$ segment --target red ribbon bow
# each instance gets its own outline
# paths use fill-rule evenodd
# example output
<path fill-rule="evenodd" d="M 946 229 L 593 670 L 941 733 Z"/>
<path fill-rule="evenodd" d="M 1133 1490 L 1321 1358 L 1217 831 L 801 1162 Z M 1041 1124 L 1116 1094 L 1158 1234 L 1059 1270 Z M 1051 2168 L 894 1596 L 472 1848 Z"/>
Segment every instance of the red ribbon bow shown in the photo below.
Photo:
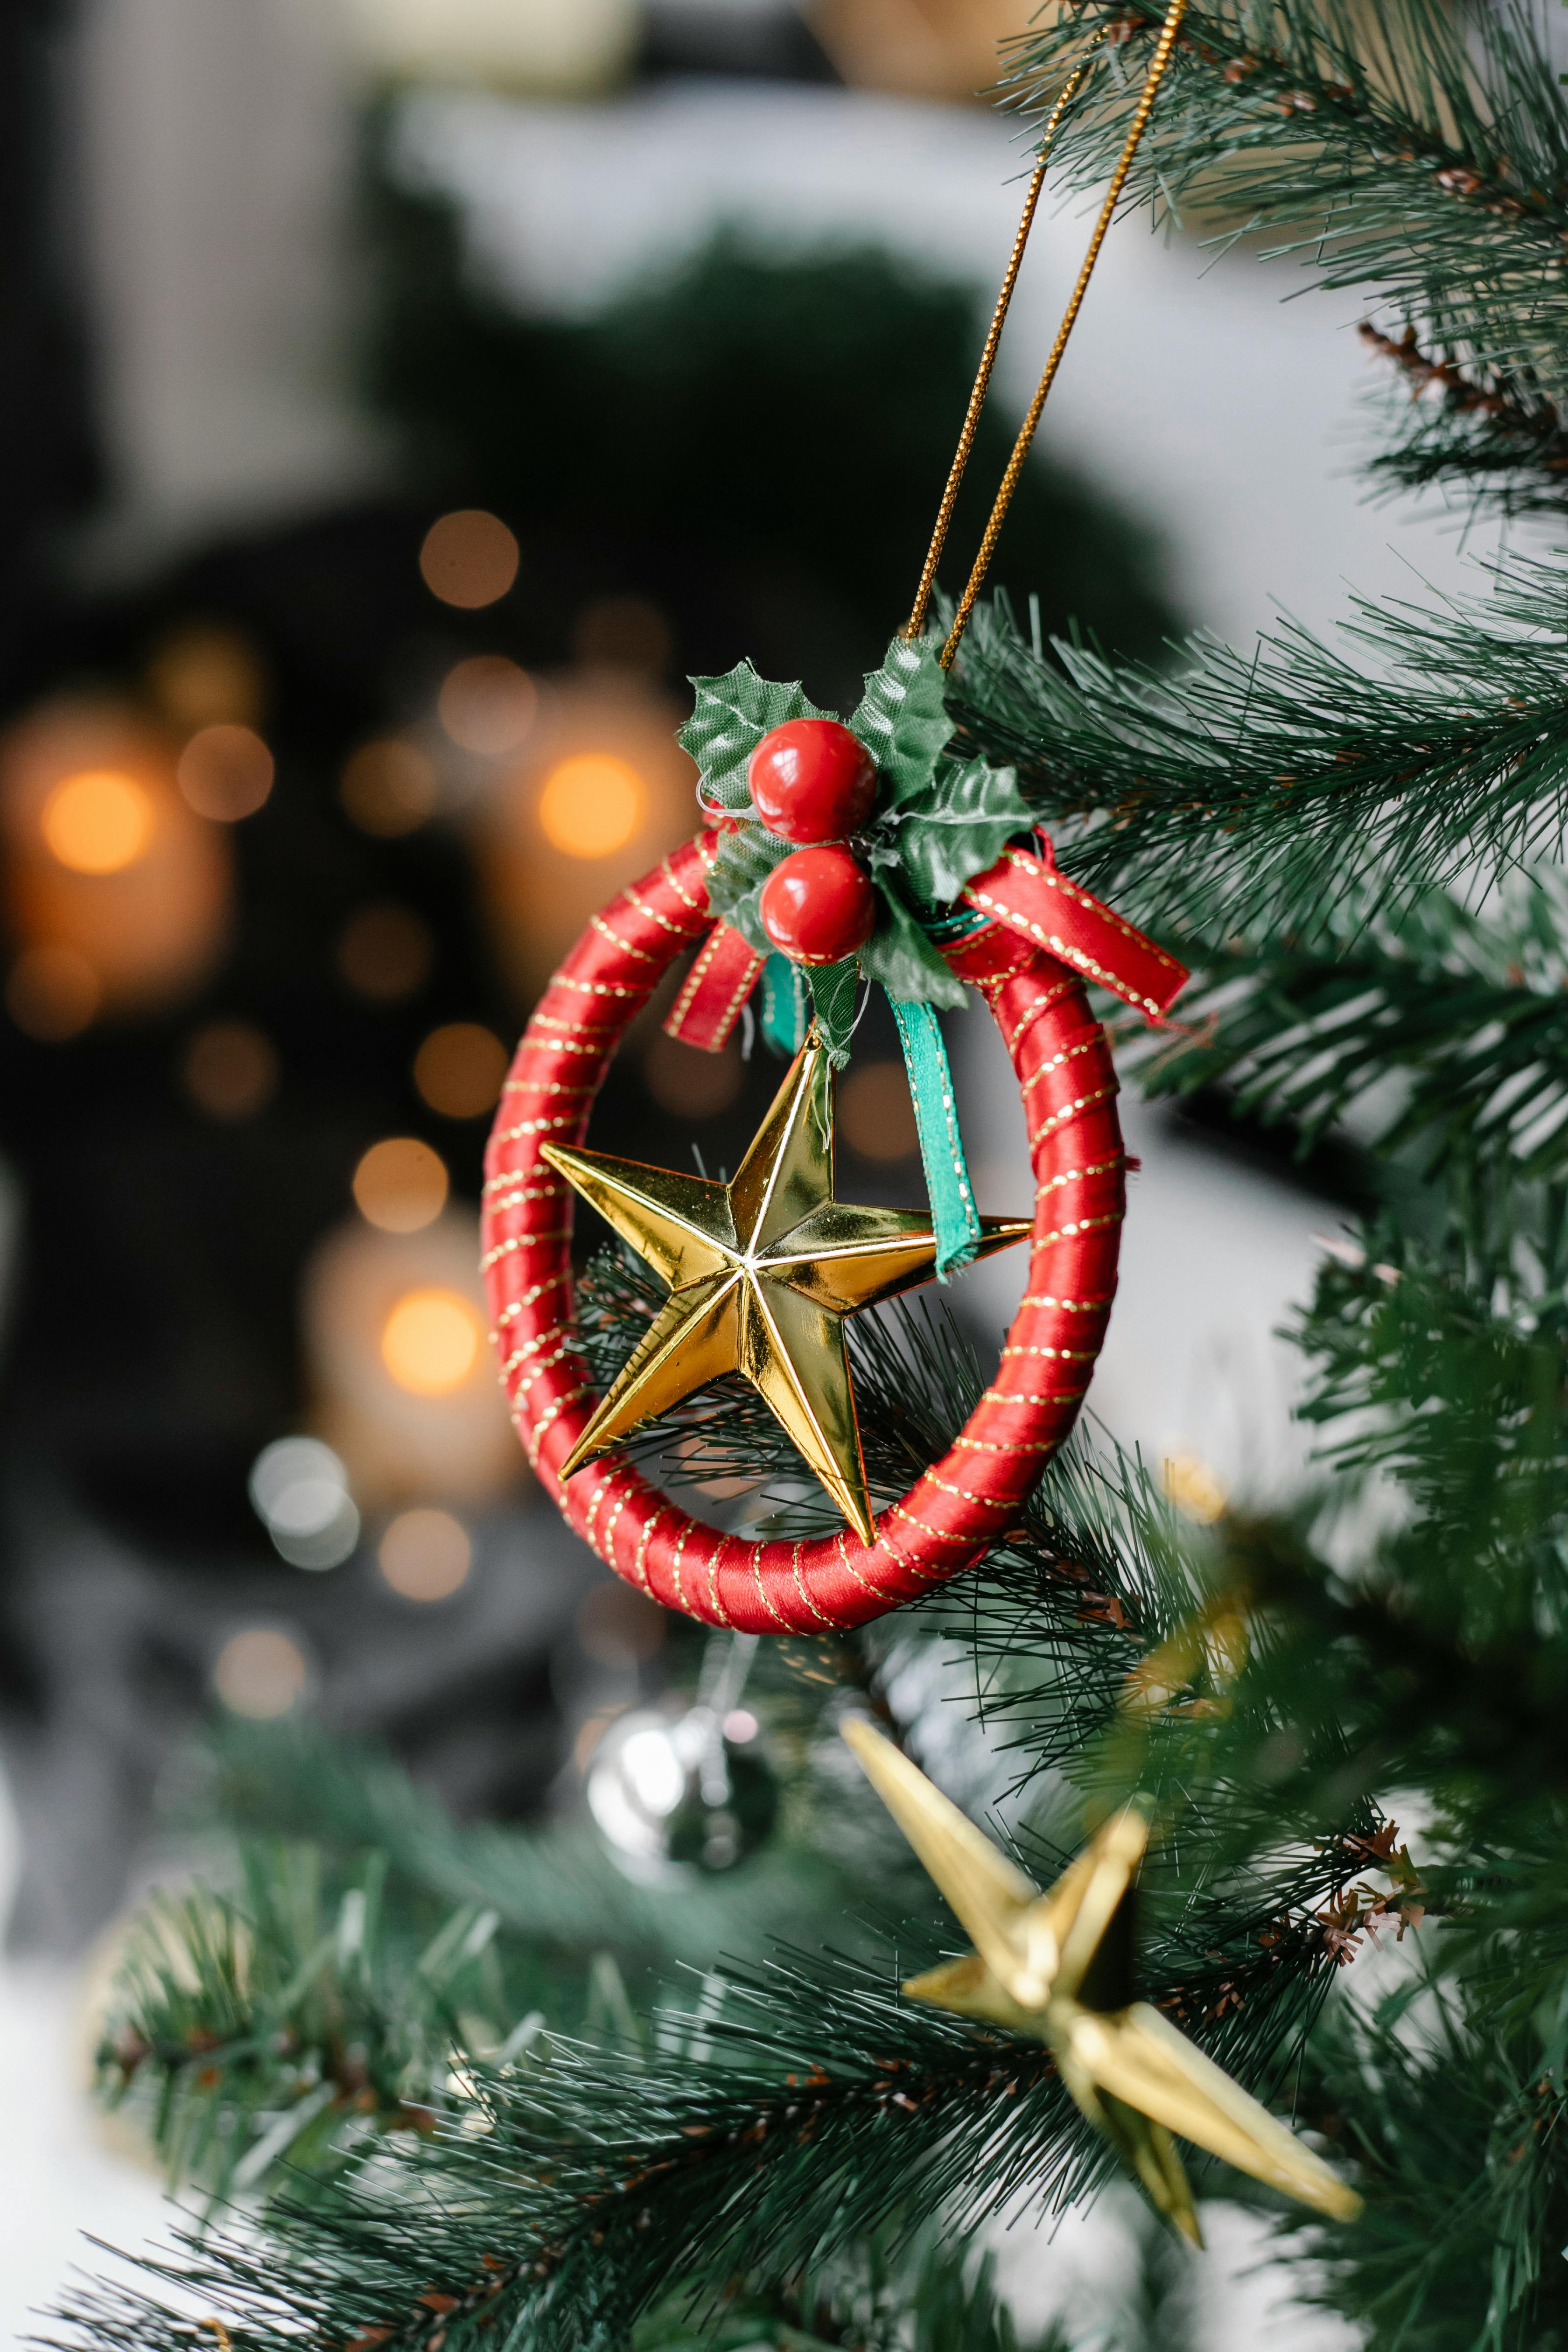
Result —
<path fill-rule="evenodd" d="M 1039 948 L 1142 1012 L 1152 1024 L 1161 1022 L 1190 976 L 1187 968 L 1058 869 L 1048 835 L 1037 833 L 1039 853 L 1010 846 L 993 867 L 969 883 L 961 895 L 966 904 L 1031 940 Z"/>
<path fill-rule="evenodd" d="M 1186 967 L 1058 870 L 1048 836 L 1037 833 L 1037 851 L 1011 846 L 989 871 L 974 878 L 961 894 L 964 904 L 1022 935 L 1046 952 L 1126 1002 L 1155 1024 L 1163 1019 L 1190 975 Z M 763 961 L 739 932 L 721 919 L 700 950 L 664 1026 L 669 1035 L 704 1050 L 720 1051 L 727 1042 L 762 970 Z"/>

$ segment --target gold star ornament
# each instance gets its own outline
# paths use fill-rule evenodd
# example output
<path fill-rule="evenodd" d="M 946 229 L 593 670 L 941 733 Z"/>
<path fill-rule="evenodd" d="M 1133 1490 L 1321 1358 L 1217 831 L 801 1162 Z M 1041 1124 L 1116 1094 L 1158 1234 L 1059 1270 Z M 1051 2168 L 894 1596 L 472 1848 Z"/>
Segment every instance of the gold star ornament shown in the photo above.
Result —
<path fill-rule="evenodd" d="M 876 1541 L 843 1328 L 845 1317 L 931 1280 L 935 1271 L 936 1242 L 929 1217 L 916 1213 L 842 1203 L 834 1197 L 833 1075 L 826 1052 L 813 1030 L 731 1182 L 725 1183 L 547 1143 L 542 1156 L 671 1286 L 668 1299 L 603 1400 L 562 1468 L 565 1477 L 724 1372 L 737 1371 L 759 1391 L 808 1465 L 865 1543 Z M 978 1255 L 984 1255 L 1028 1236 L 1028 1221 L 984 1218 Z"/>
<path fill-rule="evenodd" d="M 1197 2246 L 1203 2243 L 1193 2196 L 1172 2135 L 1179 2136 L 1335 2220 L 1354 2220 L 1363 2202 L 1332 2171 L 1149 2004 L 1132 2000 L 1133 1884 L 1148 1837 L 1148 1824 L 1130 1807 L 1110 1820 L 1048 1892 L 1042 1894 L 901 1752 L 862 1720 L 850 1720 L 843 1729 L 863 1769 L 976 1946 L 973 1953 L 908 1980 L 905 1993 L 963 2015 L 983 2018 L 1047 2044 L 1075 2105 L 1110 2140 L 1161 2211 Z"/>

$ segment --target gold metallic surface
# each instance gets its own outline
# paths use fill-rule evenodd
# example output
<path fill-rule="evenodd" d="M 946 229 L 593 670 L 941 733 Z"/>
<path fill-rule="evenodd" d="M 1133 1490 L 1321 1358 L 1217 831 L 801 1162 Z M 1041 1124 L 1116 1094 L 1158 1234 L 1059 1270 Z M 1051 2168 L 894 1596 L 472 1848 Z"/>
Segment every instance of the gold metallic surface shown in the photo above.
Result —
<path fill-rule="evenodd" d="M 843 1732 L 879 1794 L 977 1947 L 974 1952 L 907 1981 L 905 1993 L 957 2012 L 981 2018 L 1047 2043 L 1078 2107 L 1110 2138 L 1161 2211 L 1198 2246 L 1203 2242 L 1191 2191 L 1171 2135 L 1176 2134 L 1336 2220 L 1354 2219 L 1362 2203 L 1320 2159 L 1149 2005 L 1132 2000 L 1132 1903 L 1135 1875 L 1147 1842 L 1148 1825 L 1131 1807 L 1110 1819 L 1044 1895 L 901 1752 L 864 1721 L 850 1720 Z"/>
<path fill-rule="evenodd" d="M 844 1317 L 931 1279 L 937 1245 L 929 1217 L 917 1213 L 841 1203 L 834 1198 L 833 1076 L 815 1030 L 797 1057 L 733 1180 L 728 1184 L 547 1143 L 543 1156 L 670 1285 L 670 1297 L 602 1402 L 561 1471 L 565 1477 L 724 1372 L 738 1371 L 759 1391 L 808 1465 L 865 1543 L 876 1540 L 843 1331 Z M 985 1218 L 981 1256 L 1028 1237 L 1029 1222 Z"/>

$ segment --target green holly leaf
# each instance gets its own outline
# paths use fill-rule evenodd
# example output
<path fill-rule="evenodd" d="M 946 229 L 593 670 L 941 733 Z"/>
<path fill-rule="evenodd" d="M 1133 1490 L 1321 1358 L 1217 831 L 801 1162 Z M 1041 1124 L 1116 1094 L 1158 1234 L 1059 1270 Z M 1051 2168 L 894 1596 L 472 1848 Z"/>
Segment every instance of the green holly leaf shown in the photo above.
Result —
<path fill-rule="evenodd" d="M 890 643 L 882 667 L 866 675 L 863 698 L 849 724 L 872 754 L 887 785 L 889 803 L 895 807 L 928 791 L 937 761 L 953 731 L 945 706 L 945 679 L 931 642 L 916 643 L 896 636 Z"/>
<path fill-rule="evenodd" d="M 747 660 L 722 676 L 692 677 L 696 701 L 692 717 L 679 731 L 679 740 L 700 769 L 706 798 L 714 803 L 738 812 L 751 808 L 746 766 L 760 739 L 777 726 L 796 719 L 830 717 L 809 700 L 799 683 L 784 684 L 763 679 Z"/>
<path fill-rule="evenodd" d="M 792 852 L 793 845 L 755 825 L 747 825 L 723 836 L 708 871 L 707 885 L 710 907 L 740 931 L 758 954 L 767 955 L 774 950 L 763 927 L 760 913 L 761 890 L 778 864 Z"/>
<path fill-rule="evenodd" d="M 879 888 L 879 908 L 877 929 L 858 952 L 860 967 L 865 976 L 879 982 L 891 999 L 903 1003 L 922 1002 L 961 1010 L 969 1001 L 965 986 L 950 969 L 908 908 L 886 888 Z"/>
<path fill-rule="evenodd" d="M 908 811 L 896 835 L 900 864 L 913 891 L 927 905 L 947 904 L 957 898 L 967 882 L 994 865 L 1013 835 L 1028 829 L 1034 818 L 1017 786 L 1016 771 L 1012 767 L 994 768 L 978 757 L 966 762 L 945 761 L 918 808 Z"/>
<path fill-rule="evenodd" d="M 841 1068 L 848 1062 L 861 976 L 855 957 L 833 965 L 808 969 L 805 975 L 810 989 L 816 1028 L 835 1069 Z"/>

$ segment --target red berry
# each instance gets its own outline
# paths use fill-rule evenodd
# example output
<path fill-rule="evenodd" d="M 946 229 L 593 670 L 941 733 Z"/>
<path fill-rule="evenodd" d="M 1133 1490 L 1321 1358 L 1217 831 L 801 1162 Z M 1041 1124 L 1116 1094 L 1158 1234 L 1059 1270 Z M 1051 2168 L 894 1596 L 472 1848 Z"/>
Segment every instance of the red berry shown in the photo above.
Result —
<path fill-rule="evenodd" d="M 784 723 L 763 737 L 750 758 L 748 776 L 753 804 L 764 826 L 784 839 L 808 845 L 840 840 L 859 829 L 870 814 L 877 789 L 876 768 L 868 751 L 848 728 L 832 719 L 807 719 Z"/>
<path fill-rule="evenodd" d="M 827 965 L 843 960 L 863 945 L 875 926 L 876 895 L 869 876 L 845 846 L 830 845 L 803 848 L 784 858 L 763 887 L 760 903 L 763 926 L 777 949 L 805 965 Z"/>

